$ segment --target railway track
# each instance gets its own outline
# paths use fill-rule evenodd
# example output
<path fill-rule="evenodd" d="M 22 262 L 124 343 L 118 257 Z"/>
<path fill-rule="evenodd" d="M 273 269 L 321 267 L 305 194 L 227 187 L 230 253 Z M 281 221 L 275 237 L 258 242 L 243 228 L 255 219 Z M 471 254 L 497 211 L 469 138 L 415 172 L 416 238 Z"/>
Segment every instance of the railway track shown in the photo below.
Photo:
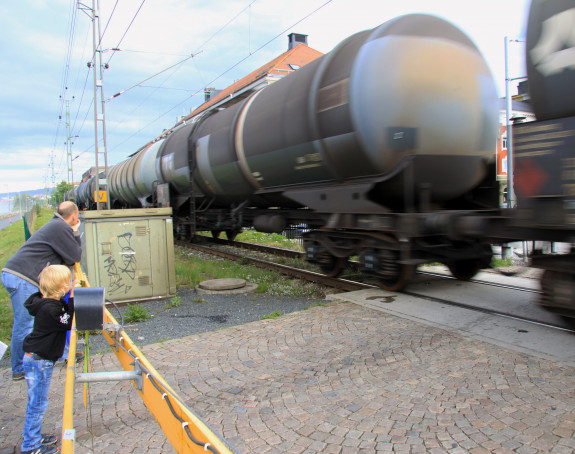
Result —
<path fill-rule="evenodd" d="M 418 281 L 400 293 L 422 299 L 437 304 L 442 304 L 500 317 L 508 318 L 567 332 L 575 333 L 573 326 L 564 319 L 553 315 L 542 309 L 538 308 L 534 299 L 542 292 L 538 289 L 523 287 L 509 283 L 496 282 L 483 279 L 476 279 L 465 282 L 458 281 L 449 275 L 434 272 L 418 271 Z M 345 279 L 330 277 L 313 271 L 277 263 L 270 260 L 245 255 L 236 250 L 247 250 L 270 255 L 299 259 L 303 259 L 305 253 L 291 250 L 249 243 L 237 242 L 221 239 L 214 239 L 205 237 L 211 244 L 210 246 L 193 243 L 176 242 L 176 245 L 184 248 L 193 249 L 230 260 L 242 260 L 260 268 L 273 270 L 294 278 L 301 279 L 344 291 L 354 291 L 368 289 L 378 289 L 377 285 L 366 282 L 359 282 L 350 278 Z M 434 285 L 450 287 L 463 285 L 467 288 L 475 286 L 489 287 L 521 295 L 530 295 L 531 299 L 521 296 L 515 298 L 528 300 L 529 311 L 525 310 L 525 305 L 520 305 L 508 310 L 490 307 L 481 299 L 469 297 L 472 302 L 462 301 L 450 296 L 438 296 L 428 292 L 425 285 L 416 284 L 432 278 Z M 358 264 L 354 262 L 349 262 L 347 267 L 353 271 L 358 269 Z M 226 246 L 225 249 L 214 247 L 214 245 Z M 481 290 L 474 293 L 483 293 L 485 290 Z"/>
<path fill-rule="evenodd" d="M 294 278 L 305 280 L 326 286 L 346 291 L 353 291 L 368 288 L 376 288 L 376 286 L 352 281 L 344 279 L 333 278 L 311 271 L 285 265 L 254 257 L 248 257 L 228 251 L 193 243 L 185 243 L 176 241 L 175 245 L 185 248 L 197 250 L 209 254 L 231 260 L 237 260 L 241 259 L 260 268 L 277 271 Z M 254 250 L 254 251 L 270 253 L 270 250 L 277 249 L 258 245 L 245 246 L 249 243 L 242 243 L 241 248 Z M 299 257 L 288 253 L 286 256 Z M 280 250 L 288 252 L 298 252 L 296 251 Z M 222 240 L 229 244 L 234 242 L 228 242 Z M 302 255 L 304 253 L 297 253 Z"/>

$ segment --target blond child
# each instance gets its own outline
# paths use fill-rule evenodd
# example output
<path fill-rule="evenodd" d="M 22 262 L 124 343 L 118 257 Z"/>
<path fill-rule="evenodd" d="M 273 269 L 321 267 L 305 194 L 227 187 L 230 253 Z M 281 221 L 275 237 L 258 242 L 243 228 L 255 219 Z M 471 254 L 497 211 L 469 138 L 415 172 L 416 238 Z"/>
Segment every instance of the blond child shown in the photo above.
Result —
<path fill-rule="evenodd" d="M 23 440 L 21 450 L 22 454 L 52 454 L 59 451 L 54 445 L 58 442 L 58 436 L 42 434 L 41 429 L 43 418 L 47 408 L 49 391 L 54 363 L 62 356 L 66 342 L 66 333 L 71 329 L 74 310 L 73 299 L 73 287 L 77 284 L 72 282 L 72 276 L 69 268 L 64 265 L 50 265 L 41 272 L 39 279 L 39 292 L 32 294 L 23 305 L 34 318 L 34 324 L 32 332 L 24 338 L 23 347 L 24 354 L 23 363 L 24 371 L 28 389 L 28 401 L 23 432 Z M 72 293 L 67 303 L 64 297 L 72 287 Z"/>

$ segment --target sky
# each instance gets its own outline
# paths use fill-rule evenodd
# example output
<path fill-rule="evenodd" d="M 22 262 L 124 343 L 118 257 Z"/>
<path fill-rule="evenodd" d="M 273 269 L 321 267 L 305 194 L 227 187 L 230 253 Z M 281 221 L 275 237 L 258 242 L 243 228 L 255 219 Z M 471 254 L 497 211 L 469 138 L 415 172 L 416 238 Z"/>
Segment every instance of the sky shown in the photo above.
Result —
<path fill-rule="evenodd" d="M 286 51 L 289 33 L 308 34 L 308 46 L 326 53 L 351 34 L 375 27 L 402 14 L 427 13 L 444 18 L 463 30 L 479 48 L 492 71 L 500 96 L 505 96 L 505 59 L 504 38 L 522 39 L 530 0 L 486 0 L 479 2 L 451 0 L 212 0 L 99 0 L 102 63 L 107 63 L 103 78 L 108 165 L 117 164 L 176 123 L 178 116 L 187 114 L 202 103 L 204 87 L 224 88 Z M 50 187 L 68 179 L 67 153 L 71 152 L 73 180 L 79 181 L 82 173 L 95 164 L 94 75 L 87 65 L 93 58 L 92 0 L 5 0 L 0 3 L 0 177 L 0 193 L 24 191 Z M 522 42 L 511 42 L 509 56 L 510 78 L 524 77 Z"/>

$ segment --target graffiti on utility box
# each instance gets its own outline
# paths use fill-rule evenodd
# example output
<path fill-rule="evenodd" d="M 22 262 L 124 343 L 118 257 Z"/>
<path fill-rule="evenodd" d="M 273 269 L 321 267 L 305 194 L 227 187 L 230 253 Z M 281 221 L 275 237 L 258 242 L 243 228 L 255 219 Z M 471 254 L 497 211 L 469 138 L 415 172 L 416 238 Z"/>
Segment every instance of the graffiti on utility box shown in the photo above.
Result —
<path fill-rule="evenodd" d="M 134 280 L 136 276 L 136 253 L 131 244 L 132 238 L 132 232 L 127 232 L 117 237 L 116 240 L 119 251 L 119 260 L 112 254 L 107 257 L 104 261 L 104 268 L 110 282 L 108 290 L 110 294 L 121 293 L 126 294 L 132 289 Z"/>

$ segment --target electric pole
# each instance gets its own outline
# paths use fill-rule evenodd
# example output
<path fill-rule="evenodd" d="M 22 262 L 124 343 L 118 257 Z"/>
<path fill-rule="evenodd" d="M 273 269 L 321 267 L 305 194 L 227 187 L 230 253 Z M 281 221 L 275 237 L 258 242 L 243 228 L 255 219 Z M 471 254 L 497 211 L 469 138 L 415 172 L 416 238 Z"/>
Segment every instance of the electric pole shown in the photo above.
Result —
<path fill-rule="evenodd" d="M 107 174 L 108 176 L 107 147 L 105 116 L 105 103 L 103 81 L 103 71 L 107 68 L 107 64 L 102 64 L 102 57 L 99 6 L 99 0 L 92 0 L 92 9 L 78 3 L 79 9 L 90 11 L 91 13 L 93 37 L 93 63 L 89 61 L 88 66 L 92 68 L 93 72 L 94 86 L 94 114 L 95 142 L 96 188 L 94 196 L 97 204 L 97 210 L 104 209 L 109 209 Z M 102 179 L 100 175 L 100 165 L 103 164 L 104 170 Z M 99 141 L 100 132 L 102 137 L 102 146 L 100 146 Z"/>
<path fill-rule="evenodd" d="M 71 149 L 71 144 L 70 121 L 70 101 L 66 100 L 66 134 L 67 140 L 66 138 L 67 155 L 68 173 L 67 177 L 68 179 L 68 183 L 71 183 L 73 185 L 72 156 Z"/>

